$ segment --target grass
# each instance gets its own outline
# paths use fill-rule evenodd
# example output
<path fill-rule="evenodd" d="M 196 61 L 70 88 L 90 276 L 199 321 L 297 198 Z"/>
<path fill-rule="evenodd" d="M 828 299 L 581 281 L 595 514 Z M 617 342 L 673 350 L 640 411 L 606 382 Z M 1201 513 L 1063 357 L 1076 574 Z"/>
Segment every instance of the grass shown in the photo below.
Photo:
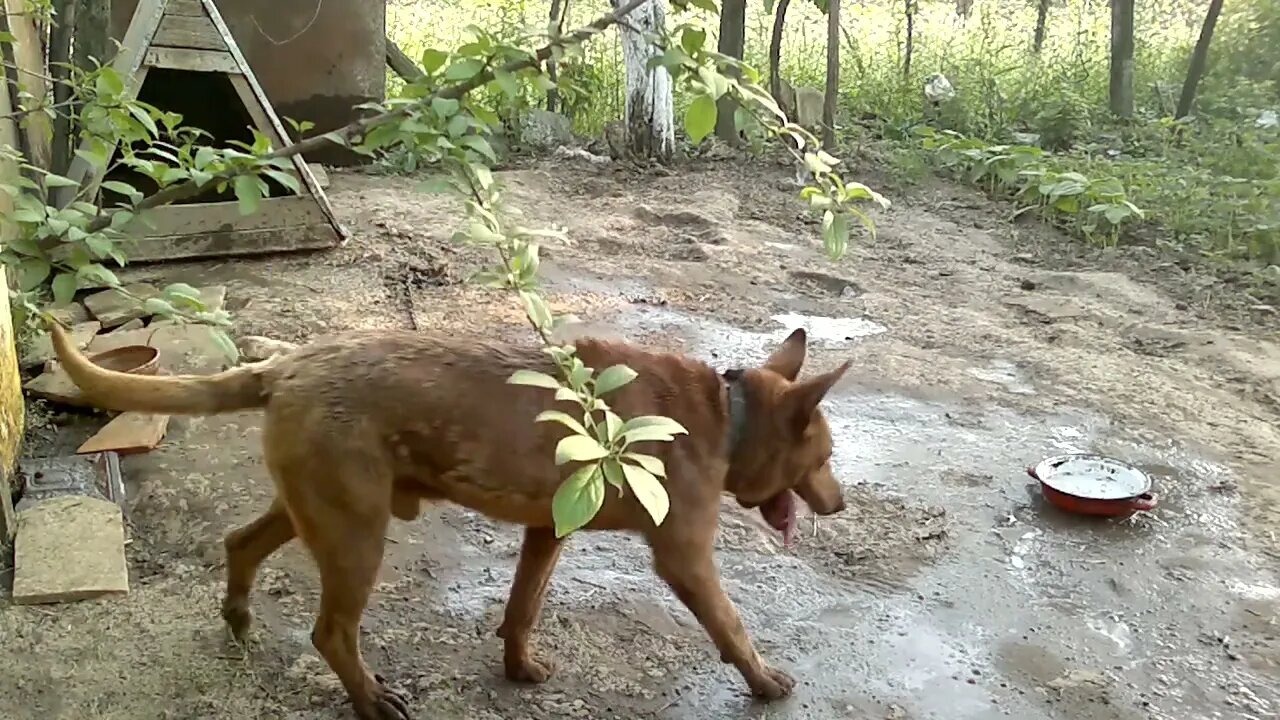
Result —
<path fill-rule="evenodd" d="M 1203 17 L 1203 2 L 1160 0 L 1138 4 L 1135 80 L 1137 110 L 1133 119 L 1119 121 L 1108 113 L 1109 4 L 1095 0 L 1054 1 L 1041 53 L 1031 53 L 1036 3 L 974 0 L 969 17 L 958 18 L 953 2 L 917 2 L 911 71 L 904 74 L 905 21 L 903 0 L 868 0 L 843 7 L 841 131 L 850 144 L 870 139 L 889 142 L 892 156 L 910 170 L 924 164 L 956 173 L 1049 216 L 1088 239 L 1104 243 L 1145 242 L 1244 267 L 1258 283 L 1280 290 L 1280 129 L 1258 122 L 1266 109 L 1280 109 L 1280 0 L 1250 0 L 1229 4 L 1220 20 L 1193 119 L 1177 123 L 1170 118 Z M 514 0 L 429 0 L 388 6 L 388 31 L 409 53 L 456 44 L 470 22 L 514 38 L 524 28 L 545 29 L 549 3 Z M 617 33 L 610 33 L 589 45 L 584 55 L 564 70 L 569 113 L 578 132 L 596 135 L 604 124 L 621 116 L 623 80 Z M 781 71 L 794 84 L 822 87 L 825 74 L 825 18 L 810 0 L 795 0 L 789 10 Z M 1005 182 L 997 172 L 983 174 L 954 154 L 955 146 L 923 135 L 922 86 L 935 71 L 946 75 L 959 94 L 931 124 L 985 159 L 1012 152 L 1019 157 L 1018 178 Z M 1065 173 L 1107 193 L 1106 204 L 1126 203 L 1139 210 L 1114 223 L 1093 223 L 1108 210 L 1088 211 L 1101 203 L 1047 198 L 1039 187 L 1060 180 Z M 746 60 L 763 70 L 773 20 L 759 3 L 748 6 Z M 568 25 L 581 24 L 602 10 L 594 5 L 572 4 Z"/>

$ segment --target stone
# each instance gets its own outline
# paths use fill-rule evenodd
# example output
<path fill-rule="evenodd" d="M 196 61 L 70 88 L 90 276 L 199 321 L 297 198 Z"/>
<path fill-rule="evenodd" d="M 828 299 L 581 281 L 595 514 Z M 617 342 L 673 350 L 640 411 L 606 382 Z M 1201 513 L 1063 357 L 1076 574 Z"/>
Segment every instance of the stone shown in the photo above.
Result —
<path fill-rule="evenodd" d="M 530 148 L 542 150 L 552 150 L 559 146 L 569 144 L 573 141 L 572 126 L 570 120 L 563 115 L 540 108 L 534 108 L 525 116 L 521 131 L 521 142 Z"/>
<path fill-rule="evenodd" d="M 56 357 L 52 344 L 51 334 L 43 333 L 26 345 L 21 357 L 21 365 L 23 369 L 33 368 L 39 366 Z M 82 350 L 87 348 L 101 328 L 101 323 L 90 320 L 72 326 L 70 334 L 77 347 Z"/>
<path fill-rule="evenodd" d="M 186 324 L 165 324 L 155 329 L 147 344 L 159 350 L 162 367 L 173 372 L 190 373 L 208 373 L 220 371 L 229 366 L 231 360 L 214 339 L 214 328 L 208 325 Z"/>
<path fill-rule="evenodd" d="M 45 500 L 19 512 L 14 549 L 14 577 L 12 599 L 13 604 L 37 604 L 75 601 L 129 592 L 127 563 L 125 558 L 123 517 L 119 506 L 107 500 L 84 496 L 69 495 Z"/>
<path fill-rule="evenodd" d="M 131 330 L 126 330 L 122 328 L 110 333 L 95 336 L 89 344 L 86 350 L 91 354 L 97 354 L 121 347 L 133 345 L 148 345 L 152 336 L 156 332 L 155 328 L 147 327 Z"/>
<path fill-rule="evenodd" d="M 23 387 L 27 392 L 36 397 L 61 404 L 83 407 L 91 407 L 90 403 L 85 399 L 76 385 L 61 367 L 55 367 L 28 381 Z"/>
<path fill-rule="evenodd" d="M 58 308 L 48 308 L 47 313 L 65 325 L 74 326 L 92 320 L 89 312 L 82 304 L 73 302 L 64 307 Z"/>
<path fill-rule="evenodd" d="M 290 352 L 297 348 L 297 344 L 261 336 L 243 336 L 235 342 L 240 353 L 242 362 L 260 362 L 276 355 Z"/>
<path fill-rule="evenodd" d="M 169 421 L 169 415 L 134 412 L 124 412 L 117 416 L 81 445 L 76 452 L 82 454 L 113 451 L 120 455 L 125 455 L 146 452 L 159 445 L 165 434 Z"/>
<path fill-rule="evenodd" d="M 127 292 L 141 299 L 141 301 L 128 296 L 116 289 L 107 289 L 84 298 L 84 304 L 93 317 L 102 323 L 103 328 L 110 329 L 123 325 L 131 320 L 143 318 L 147 315 L 142 304 L 146 299 L 157 296 L 159 292 L 150 284 L 134 284 L 123 287 Z"/>
<path fill-rule="evenodd" d="M 145 324 L 141 318 L 136 318 L 119 326 L 116 330 L 118 332 L 130 331 L 144 328 Z"/>

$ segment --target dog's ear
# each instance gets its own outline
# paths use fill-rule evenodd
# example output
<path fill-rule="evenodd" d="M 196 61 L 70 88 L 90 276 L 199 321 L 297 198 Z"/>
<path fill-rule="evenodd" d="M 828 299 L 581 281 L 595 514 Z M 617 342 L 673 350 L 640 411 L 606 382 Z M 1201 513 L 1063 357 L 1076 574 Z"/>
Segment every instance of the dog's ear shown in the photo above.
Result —
<path fill-rule="evenodd" d="M 770 355 L 763 367 L 780 375 L 789 381 L 795 381 L 805 360 L 807 336 L 804 328 L 796 328 L 784 341 L 781 346 Z"/>
<path fill-rule="evenodd" d="M 812 421 L 814 414 L 824 397 L 843 376 L 851 365 L 851 361 L 847 361 L 836 369 L 795 384 L 785 390 L 783 411 L 788 414 L 788 421 L 797 435 L 802 435 Z"/>

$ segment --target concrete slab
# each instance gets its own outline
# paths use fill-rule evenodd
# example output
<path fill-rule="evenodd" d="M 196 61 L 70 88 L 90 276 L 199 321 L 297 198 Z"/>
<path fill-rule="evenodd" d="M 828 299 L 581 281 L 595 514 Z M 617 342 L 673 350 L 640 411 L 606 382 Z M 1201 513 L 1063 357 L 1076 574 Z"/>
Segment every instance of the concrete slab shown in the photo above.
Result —
<path fill-rule="evenodd" d="M 125 557 L 123 519 L 119 506 L 109 501 L 85 496 L 64 496 L 43 501 L 18 513 L 18 530 L 15 542 L 13 603 L 18 605 L 65 602 L 89 599 L 106 595 L 127 593 L 129 589 L 128 569 Z"/>

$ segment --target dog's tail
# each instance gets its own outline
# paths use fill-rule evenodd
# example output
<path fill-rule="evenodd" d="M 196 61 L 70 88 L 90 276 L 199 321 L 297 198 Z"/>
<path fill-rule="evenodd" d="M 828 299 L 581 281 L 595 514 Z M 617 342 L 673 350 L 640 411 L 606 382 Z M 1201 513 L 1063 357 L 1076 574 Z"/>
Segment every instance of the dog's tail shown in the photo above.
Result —
<path fill-rule="evenodd" d="M 51 323 L 52 340 L 59 362 L 90 403 L 102 409 L 173 414 L 206 415 L 265 406 L 270 397 L 265 374 L 271 362 L 238 367 L 213 375 L 145 376 L 110 370 L 96 365 L 80 352 L 64 330 L 56 323 Z"/>

